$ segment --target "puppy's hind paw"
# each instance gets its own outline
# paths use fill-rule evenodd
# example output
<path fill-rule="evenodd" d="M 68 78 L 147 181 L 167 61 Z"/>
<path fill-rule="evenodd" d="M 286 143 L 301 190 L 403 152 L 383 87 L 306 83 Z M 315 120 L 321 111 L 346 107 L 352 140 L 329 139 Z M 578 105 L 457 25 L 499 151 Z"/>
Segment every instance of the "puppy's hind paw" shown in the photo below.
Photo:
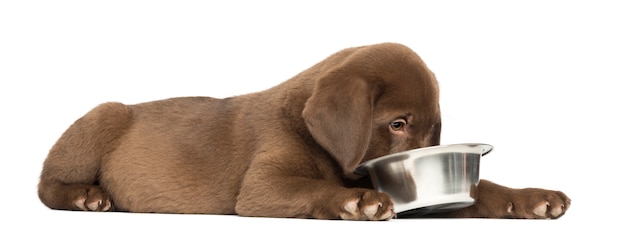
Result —
<path fill-rule="evenodd" d="M 111 201 L 108 195 L 97 186 L 81 186 L 76 187 L 70 192 L 71 200 L 75 210 L 92 211 L 100 211 L 104 212 L 108 211 L 112 211 L 113 206 Z"/>

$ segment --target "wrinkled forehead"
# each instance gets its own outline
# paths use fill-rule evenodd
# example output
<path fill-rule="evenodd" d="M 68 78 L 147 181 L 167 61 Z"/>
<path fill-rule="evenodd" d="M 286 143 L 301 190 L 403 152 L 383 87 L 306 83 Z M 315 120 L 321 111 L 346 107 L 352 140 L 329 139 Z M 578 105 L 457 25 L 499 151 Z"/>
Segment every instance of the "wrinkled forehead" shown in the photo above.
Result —
<path fill-rule="evenodd" d="M 429 117 L 423 119 L 432 120 L 439 120 L 440 113 L 439 104 L 439 89 L 434 75 L 428 71 L 427 73 L 413 74 L 385 80 L 385 87 L 384 91 L 377 101 L 376 106 L 377 110 L 384 110 L 389 112 L 398 114 L 405 113 L 410 113 L 416 116 L 424 116 Z"/>
<path fill-rule="evenodd" d="M 431 115 L 437 119 L 440 113 L 438 96 L 435 96 L 436 93 L 427 92 L 423 93 L 419 91 L 409 90 L 403 89 L 399 90 L 386 90 L 376 103 L 376 110 L 382 110 L 399 114 L 427 114 Z"/>
<path fill-rule="evenodd" d="M 403 72 L 396 72 L 391 75 L 386 76 L 384 79 L 384 90 L 385 94 L 384 97 L 388 97 L 389 100 L 397 100 L 397 102 L 401 103 L 405 101 L 409 103 L 415 103 L 415 101 L 421 101 L 424 105 L 431 104 L 439 104 L 439 87 L 436 79 L 433 73 L 425 67 L 419 67 Z"/>

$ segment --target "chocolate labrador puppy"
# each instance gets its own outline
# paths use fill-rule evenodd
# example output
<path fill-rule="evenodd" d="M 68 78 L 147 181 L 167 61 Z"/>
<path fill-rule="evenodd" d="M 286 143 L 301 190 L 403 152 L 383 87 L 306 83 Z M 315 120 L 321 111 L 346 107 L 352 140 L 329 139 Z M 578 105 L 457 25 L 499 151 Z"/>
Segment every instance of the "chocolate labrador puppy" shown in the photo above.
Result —
<path fill-rule="evenodd" d="M 342 50 L 281 84 L 265 91 L 223 99 L 204 97 L 175 98 L 132 105 L 106 103 L 98 106 L 71 125 L 51 149 L 44 163 L 39 185 L 39 197 L 46 206 L 55 209 L 98 211 L 125 211 L 134 212 L 235 214 L 253 216 L 364 220 L 387 220 L 396 216 L 389 195 L 374 190 L 352 174 L 361 162 L 392 153 L 439 144 L 441 124 L 438 87 L 435 77 L 416 53 L 401 44 L 385 43 Z M 452 217 L 526 218 L 557 218 L 563 215 L 569 206 L 570 200 L 561 192 L 539 189 L 510 189 L 482 179 L 475 192 L 478 202 L 470 207 L 443 214 Z"/>

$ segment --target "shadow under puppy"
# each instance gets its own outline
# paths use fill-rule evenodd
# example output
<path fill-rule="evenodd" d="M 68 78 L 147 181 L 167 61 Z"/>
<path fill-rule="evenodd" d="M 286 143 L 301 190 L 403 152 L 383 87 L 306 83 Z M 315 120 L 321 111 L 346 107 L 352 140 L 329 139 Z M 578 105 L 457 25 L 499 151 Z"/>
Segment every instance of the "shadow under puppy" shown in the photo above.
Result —
<path fill-rule="evenodd" d="M 385 43 L 345 49 L 334 54 L 293 78 L 265 91 L 223 99 L 204 97 L 175 98 L 132 105 L 106 103 L 98 106 L 73 123 L 51 149 L 44 163 L 39 186 L 39 197 L 44 204 L 52 209 L 173 213 L 237 214 L 247 216 L 289 217 L 362 220 L 387 220 L 395 216 L 390 197 L 365 186 L 355 186 L 353 171 L 362 162 L 392 153 L 439 144 L 441 124 L 438 87 L 435 77 L 416 53 L 401 44 Z M 538 189 L 512 189 L 484 180 L 477 187 L 477 203 L 470 207 L 444 214 L 453 217 L 540 218 L 559 218 L 569 206 L 569 199 L 560 192 Z"/>

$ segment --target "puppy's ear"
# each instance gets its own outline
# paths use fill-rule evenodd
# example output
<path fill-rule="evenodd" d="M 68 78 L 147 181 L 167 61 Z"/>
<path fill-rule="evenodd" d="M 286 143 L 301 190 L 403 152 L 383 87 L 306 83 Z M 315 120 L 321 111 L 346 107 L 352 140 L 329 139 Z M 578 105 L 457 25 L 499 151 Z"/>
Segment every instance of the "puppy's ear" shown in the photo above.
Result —
<path fill-rule="evenodd" d="M 373 122 L 374 102 L 382 91 L 382 83 L 377 80 L 353 76 L 347 76 L 337 72 L 330 72 L 318 79 L 311 97 L 307 101 L 302 115 L 311 134 L 316 141 L 333 156 L 341 167 L 345 175 L 352 176 L 352 173 L 363 158 L 369 144 Z"/>

